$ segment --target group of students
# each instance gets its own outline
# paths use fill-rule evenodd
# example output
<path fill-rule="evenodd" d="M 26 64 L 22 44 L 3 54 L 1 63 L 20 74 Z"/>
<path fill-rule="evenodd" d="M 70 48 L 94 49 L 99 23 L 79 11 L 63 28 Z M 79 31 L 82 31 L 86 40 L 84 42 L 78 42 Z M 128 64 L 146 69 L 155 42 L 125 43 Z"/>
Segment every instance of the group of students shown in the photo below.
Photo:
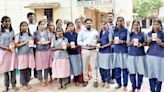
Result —
<path fill-rule="evenodd" d="M 151 92 L 160 92 L 162 85 L 162 81 L 164 81 L 164 73 L 161 71 L 164 70 L 163 64 L 164 56 L 164 33 L 162 30 L 162 22 L 157 19 L 153 21 L 153 27 L 151 31 L 147 34 L 141 31 L 142 29 L 139 21 L 134 20 L 132 24 L 132 28 L 130 32 L 125 27 L 125 22 L 123 17 L 117 17 L 116 24 L 115 26 L 109 27 L 109 22 L 102 20 L 100 25 L 101 27 L 100 33 L 92 28 L 92 20 L 87 18 L 84 22 L 84 26 L 82 26 L 76 29 L 74 23 L 70 22 L 66 23 L 66 28 L 67 29 L 63 30 L 62 25 L 62 20 L 58 19 L 56 22 L 57 27 L 55 28 L 53 22 L 49 22 L 47 26 L 47 21 L 43 20 L 39 21 L 37 27 L 32 33 L 30 29 L 30 24 L 25 21 L 20 23 L 20 32 L 14 36 L 14 31 L 11 25 L 11 20 L 8 16 L 4 16 L 1 20 L 0 37 L 0 74 L 4 74 L 5 89 L 4 92 L 7 92 L 9 89 L 10 81 L 14 90 L 19 90 L 16 86 L 16 73 L 15 69 L 20 69 L 20 83 L 25 90 L 32 88 L 29 84 L 30 79 L 31 75 L 31 68 L 35 72 L 34 76 L 37 77 L 43 87 L 49 85 L 48 76 L 50 76 L 50 83 L 55 78 L 59 79 L 60 87 L 58 88 L 66 88 L 67 82 L 72 74 L 74 77 L 75 85 L 78 86 L 79 84 L 79 77 L 83 72 L 83 87 L 87 86 L 88 82 L 88 65 L 90 64 L 93 80 L 94 78 L 94 87 L 98 87 L 97 76 L 97 66 L 99 69 L 102 81 L 101 86 L 109 89 L 111 80 L 111 70 L 115 71 L 114 72 L 114 77 L 118 85 L 114 88 L 118 89 L 123 86 L 125 91 L 128 84 L 128 76 L 130 73 L 130 80 L 132 84 L 132 88 L 129 92 L 135 92 L 135 90 L 140 90 L 144 76 L 149 78 Z M 76 25 L 81 22 L 79 18 L 75 20 Z M 29 12 L 28 17 L 32 17 L 34 14 Z M 145 52 L 145 46 L 149 46 L 147 52 Z M 115 16 L 111 13 L 107 14 L 111 16 Z"/>
<path fill-rule="evenodd" d="M 100 35 L 100 46 L 98 58 L 99 58 L 98 63 L 100 67 L 100 73 L 102 77 L 102 82 L 103 82 L 102 86 L 104 86 L 104 83 L 107 82 L 107 84 L 110 80 L 110 69 L 114 69 L 114 73 L 116 81 L 118 85 L 114 88 L 118 89 L 122 87 L 120 86 L 123 86 L 125 91 L 128 84 L 128 74 L 130 74 L 130 80 L 132 84 L 132 88 L 129 92 L 135 92 L 135 89 L 136 90 L 140 91 L 143 80 L 144 76 L 149 78 L 150 88 L 151 92 L 160 92 L 161 90 L 162 85 L 162 81 L 164 81 L 164 73 L 162 72 L 163 68 L 163 63 L 164 57 L 163 59 L 164 51 L 164 34 L 161 20 L 157 19 L 153 21 L 153 27 L 151 31 L 147 34 L 141 31 L 142 29 L 139 21 L 134 20 L 132 24 L 132 28 L 130 32 L 124 27 L 124 18 L 122 17 L 117 17 L 116 23 L 116 27 L 111 30 L 106 31 L 105 27 L 101 30 Z M 145 46 L 149 46 L 147 52 L 145 52 Z M 100 23 L 104 26 L 105 22 Z M 123 79 L 123 84 L 121 80 L 121 79 Z"/>

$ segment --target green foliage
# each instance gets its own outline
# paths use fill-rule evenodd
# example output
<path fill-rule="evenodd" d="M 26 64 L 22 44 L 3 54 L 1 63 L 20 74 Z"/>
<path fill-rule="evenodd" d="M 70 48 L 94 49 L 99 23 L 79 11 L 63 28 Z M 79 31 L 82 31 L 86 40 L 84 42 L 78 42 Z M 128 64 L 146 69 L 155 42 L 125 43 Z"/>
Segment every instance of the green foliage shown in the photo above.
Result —
<path fill-rule="evenodd" d="M 160 0 L 134 0 L 133 11 L 134 13 L 138 13 L 137 19 L 138 18 L 144 18 L 151 15 L 152 13 L 159 10 L 159 9 L 162 5 L 162 1 Z"/>

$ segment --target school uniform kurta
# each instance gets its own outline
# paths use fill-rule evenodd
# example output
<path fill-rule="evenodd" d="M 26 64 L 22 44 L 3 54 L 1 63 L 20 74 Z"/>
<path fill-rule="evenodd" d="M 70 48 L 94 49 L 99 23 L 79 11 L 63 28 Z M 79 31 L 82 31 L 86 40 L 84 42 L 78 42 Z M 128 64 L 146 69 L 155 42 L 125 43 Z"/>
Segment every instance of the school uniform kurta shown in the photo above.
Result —
<path fill-rule="evenodd" d="M 124 44 L 114 44 L 113 49 L 113 68 L 117 68 L 126 69 L 127 67 L 127 57 L 128 49 L 126 43 L 122 43 Z M 114 29 L 113 33 L 114 31 L 114 37 L 119 37 L 120 40 L 122 40 L 126 41 L 127 40 L 127 36 L 128 30 L 124 28 L 122 29 Z"/>
<path fill-rule="evenodd" d="M 146 58 L 147 74 L 149 75 L 147 75 L 149 79 L 155 78 L 159 81 L 164 81 L 164 71 L 163 73 L 164 67 L 164 61 L 163 63 L 164 57 L 164 47 L 160 46 L 155 42 L 157 41 L 152 41 L 148 49 Z M 157 34 L 159 40 L 160 39 L 163 43 L 164 41 L 164 33 L 161 31 Z M 152 31 L 148 33 L 148 38 L 151 37 L 152 37 L 152 33 L 153 33 Z"/>
<path fill-rule="evenodd" d="M 133 45 L 129 47 L 128 51 L 128 55 L 127 64 L 128 70 L 130 74 L 136 74 L 145 75 L 146 71 L 145 62 L 146 58 L 145 60 L 146 57 L 144 47 L 137 48 L 139 47 Z M 130 33 L 127 40 L 128 43 L 132 41 L 134 38 L 139 40 L 140 41 L 138 42 L 142 44 L 146 42 L 146 35 L 142 32 L 138 33 L 140 34 Z"/>
<path fill-rule="evenodd" d="M 112 62 L 113 64 L 112 59 L 112 50 L 111 46 L 107 46 L 109 47 L 101 48 L 99 49 L 98 58 L 98 65 L 97 63 L 98 67 L 99 67 L 103 69 L 112 69 Z M 112 41 L 113 37 L 113 36 L 112 32 L 106 31 L 104 33 L 103 31 L 102 37 L 100 39 L 100 46 L 106 45 L 107 44 Z"/>
<path fill-rule="evenodd" d="M 80 53 L 80 48 L 73 49 L 69 48 L 68 47 L 68 51 L 67 49 L 69 56 L 71 69 L 71 73 L 75 76 L 77 76 L 81 74 L 82 72 L 82 63 L 81 59 L 82 61 Z M 63 35 L 68 39 L 69 44 L 70 42 L 74 42 L 75 44 L 76 47 L 77 45 L 77 38 L 78 34 L 76 32 L 70 33 L 72 32 L 67 32 Z"/>
<path fill-rule="evenodd" d="M 23 69 L 30 68 L 35 68 L 35 62 L 33 48 L 28 46 L 30 45 L 27 43 L 27 44 L 19 48 L 18 48 L 17 52 L 18 60 L 18 69 L 22 69 L 21 70 Z M 15 42 L 18 43 L 28 40 L 33 40 L 32 36 L 30 36 L 27 34 L 21 34 L 23 35 L 19 34 L 15 37 Z"/>
<path fill-rule="evenodd" d="M 69 56 L 67 50 L 56 50 L 58 51 L 54 51 L 53 61 L 52 68 L 52 77 L 55 78 L 65 78 L 70 76 L 70 67 Z M 66 42 L 67 44 L 68 42 L 68 40 L 66 38 L 62 39 L 57 39 L 57 41 L 54 37 L 54 39 L 52 39 L 54 43 L 54 48 L 61 48 L 62 47 L 62 43 Z"/>
<path fill-rule="evenodd" d="M 36 56 L 35 54 L 36 62 L 36 70 L 48 69 L 50 66 L 50 45 L 49 44 L 43 45 L 37 44 L 36 47 Z M 38 31 L 37 30 L 34 34 L 36 38 L 36 43 L 42 39 L 40 38 L 45 38 L 46 42 L 47 41 L 49 40 L 49 36 L 47 31 L 45 30 L 43 34 L 41 35 L 42 34 Z"/>
<path fill-rule="evenodd" d="M 0 66 L 1 70 L 0 68 L 0 74 L 2 74 L 9 71 L 12 71 L 17 68 L 17 60 L 16 56 L 15 51 L 11 52 L 12 51 L 3 50 L 5 49 L 0 48 Z M 9 47 L 9 45 L 12 41 L 14 37 L 14 32 L 13 31 L 9 32 L 11 31 L 7 32 L 2 32 L 1 28 L 0 30 L 0 45 L 7 47 Z"/>
<path fill-rule="evenodd" d="M 114 42 L 113 51 L 113 67 L 115 70 L 114 69 L 115 73 L 115 78 L 118 85 L 118 86 L 122 86 L 121 79 L 123 76 L 123 86 L 126 87 L 128 83 L 128 77 L 127 62 L 127 54 L 128 50 L 127 45 L 126 43 L 122 43 L 116 44 Z M 117 28 L 113 30 L 114 34 L 114 38 L 116 37 L 120 39 L 118 40 L 121 40 L 126 41 L 127 39 L 128 30 L 125 28 L 120 28 L 122 29 Z M 121 73 L 123 73 L 123 75 L 121 78 Z"/>

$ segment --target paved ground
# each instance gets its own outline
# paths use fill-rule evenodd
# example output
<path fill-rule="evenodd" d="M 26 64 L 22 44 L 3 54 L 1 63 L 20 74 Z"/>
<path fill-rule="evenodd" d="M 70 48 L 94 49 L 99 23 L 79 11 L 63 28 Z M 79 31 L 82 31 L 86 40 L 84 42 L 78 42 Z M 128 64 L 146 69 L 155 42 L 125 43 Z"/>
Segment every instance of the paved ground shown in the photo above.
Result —
<path fill-rule="evenodd" d="M 20 89 L 20 90 L 16 92 L 125 92 L 122 88 L 118 90 L 116 90 L 113 88 L 117 85 L 116 84 L 112 84 L 108 89 L 100 87 L 100 85 L 98 88 L 94 88 L 92 85 L 92 80 L 90 80 L 88 85 L 86 86 L 88 87 L 84 87 L 80 86 L 78 87 L 73 84 L 75 83 L 72 83 L 68 85 L 67 84 L 67 89 L 65 90 L 59 90 L 57 89 L 58 85 L 59 84 L 55 81 L 54 80 L 53 84 L 46 87 L 42 87 L 39 85 L 39 81 L 36 79 L 32 79 L 30 82 L 30 84 L 32 87 L 33 88 L 27 91 L 22 90 L 19 82 L 19 76 L 17 76 L 17 80 L 18 80 L 17 84 Z M 142 87 L 141 92 L 150 92 L 149 89 L 149 84 L 148 79 L 144 78 L 144 81 Z M 3 82 L 3 76 L 0 76 L 0 92 L 1 92 L 4 87 Z M 130 90 L 131 86 L 131 84 L 129 80 L 128 90 L 127 92 Z M 163 92 L 164 92 L 164 85 L 162 91 Z M 12 90 L 8 91 L 11 92 L 15 92 Z M 100 77 L 98 78 L 100 79 Z M 100 84 L 100 80 L 99 81 Z"/>

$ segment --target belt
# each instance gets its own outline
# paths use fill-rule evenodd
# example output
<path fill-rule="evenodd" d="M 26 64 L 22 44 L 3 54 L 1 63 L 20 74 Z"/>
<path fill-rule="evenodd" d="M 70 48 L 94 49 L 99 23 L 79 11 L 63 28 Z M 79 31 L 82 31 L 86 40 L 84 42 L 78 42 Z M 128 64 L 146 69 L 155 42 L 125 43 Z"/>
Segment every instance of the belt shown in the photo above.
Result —
<path fill-rule="evenodd" d="M 89 50 L 96 50 L 96 48 L 89 49 L 85 48 L 82 49 Z"/>

